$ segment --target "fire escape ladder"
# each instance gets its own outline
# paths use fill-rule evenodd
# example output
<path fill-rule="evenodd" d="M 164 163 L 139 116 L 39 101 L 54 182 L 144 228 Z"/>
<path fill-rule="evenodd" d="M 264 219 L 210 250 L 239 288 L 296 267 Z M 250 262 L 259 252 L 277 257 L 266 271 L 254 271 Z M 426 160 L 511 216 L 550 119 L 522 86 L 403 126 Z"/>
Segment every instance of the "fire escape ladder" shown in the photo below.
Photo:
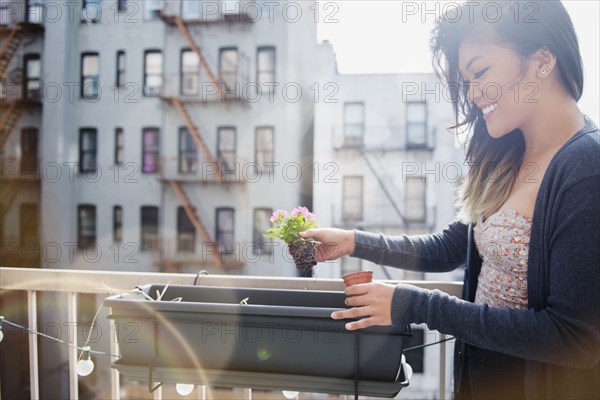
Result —
<path fill-rule="evenodd" d="M 225 177 L 217 159 L 213 156 L 205 142 L 199 130 L 193 122 L 187 110 L 180 99 L 174 97 L 169 99 L 183 118 L 188 131 L 207 162 L 213 164 L 215 167 L 216 173 L 221 182 L 224 182 Z"/>
<path fill-rule="evenodd" d="M 0 208 L 1 206 L 0 215 L 0 220 L 4 220 L 6 214 L 10 208 L 16 196 L 19 189 L 17 182 L 11 181 L 5 181 L 2 185 L 2 190 L 0 193 Z"/>
<path fill-rule="evenodd" d="M 24 34 L 20 27 L 16 26 L 11 29 L 11 30 L 7 38 L 3 42 L 0 48 L 0 81 L 3 80 L 8 69 L 10 62 L 20 46 L 24 38 Z"/>
<path fill-rule="evenodd" d="M 10 134 L 14 128 L 22 113 L 22 108 L 15 103 L 11 103 L 6 112 L 2 111 L 2 118 L 0 124 L 0 152 L 4 147 Z"/>
<path fill-rule="evenodd" d="M 170 180 L 169 182 L 171 186 L 183 207 L 186 214 L 203 242 L 212 246 L 217 249 L 219 249 L 219 244 L 212 238 L 200 217 L 196 209 L 191 202 L 180 181 Z M 241 267 L 243 263 L 227 262 L 223 260 L 220 250 L 215 256 L 216 262 L 218 267 L 229 268 Z"/>
<path fill-rule="evenodd" d="M 183 19 L 179 16 L 172 16 L 173 20 L 175 24 L 178 28 L 191 48 L 197 55 L 203 68 L 204 68 L 211 82 L 215 84 L 219 97 L 222 98 L 223 96 L 219 82 L 219 81 L 215 76 L 202 53 L 200 49 L 196 44 L 191 35 Z"/>
<path fill-rule="evenodd" d="M 363 148 L 361 148 L 360 151 L 361 154 L 365 160 L 367 165 L 375 177 L 379 185 L 383 191 L 385 195 L 391 204 L 394 210 L 402 222 L 403 226 L 407 226 L 407 223 L 399 207 L 380 176 Z"/>

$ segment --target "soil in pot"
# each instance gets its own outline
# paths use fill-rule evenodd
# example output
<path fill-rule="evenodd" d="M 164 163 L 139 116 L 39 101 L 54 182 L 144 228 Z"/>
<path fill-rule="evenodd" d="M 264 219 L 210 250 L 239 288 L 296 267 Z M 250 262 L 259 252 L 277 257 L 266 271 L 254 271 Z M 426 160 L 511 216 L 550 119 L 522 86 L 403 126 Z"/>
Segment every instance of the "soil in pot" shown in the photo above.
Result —
<path fill-rule="evenodd" d="M 302 240 L 294 242 L 288 244 L 289 251 L 293 258 L 297 268 L 305 272 L 311 271 L 314 266 L 317 265 L 316 252 L 319 242 L 314 241 L 310 240 Z"/>

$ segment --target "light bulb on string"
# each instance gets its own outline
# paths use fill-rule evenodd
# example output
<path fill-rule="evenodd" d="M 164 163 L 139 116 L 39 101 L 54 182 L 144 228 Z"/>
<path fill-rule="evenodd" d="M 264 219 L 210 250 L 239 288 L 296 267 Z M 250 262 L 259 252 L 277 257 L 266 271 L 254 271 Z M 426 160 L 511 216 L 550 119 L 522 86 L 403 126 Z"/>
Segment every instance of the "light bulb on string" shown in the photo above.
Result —
<path fill-rule="evenodd" d="M 299 394 L 299 392 L 297 391 L 289 391 L 283 390 L 282 392 L 285 398 L 288 399 L 297 399 Z"/>
<path fill-rule="evenodd" d="M 4 335 L 2 329 L 2 323 L 4 319 L 4 317 L 2 316 L 0 316 L 0 341 L 1 343 L 4 337 Z"/>
<path fill-rule="evenodd" d="M 81 360 L 79 360 L 76 366 L 76 371 L 79 376 L 87 376 L 91 374 L 94 368 L 94 364 L 90 356 L 90 347 L 85 345 L 82 349 L 83 353 L 82 354 Z"/>
<path fill-rule="evenodd" d="M 195 386 L 192 384 L 177 383 L 176 386 L 176 390 L 178 394 L 182 396 L 186 396 L 192 393 L 194 389 Z"/>

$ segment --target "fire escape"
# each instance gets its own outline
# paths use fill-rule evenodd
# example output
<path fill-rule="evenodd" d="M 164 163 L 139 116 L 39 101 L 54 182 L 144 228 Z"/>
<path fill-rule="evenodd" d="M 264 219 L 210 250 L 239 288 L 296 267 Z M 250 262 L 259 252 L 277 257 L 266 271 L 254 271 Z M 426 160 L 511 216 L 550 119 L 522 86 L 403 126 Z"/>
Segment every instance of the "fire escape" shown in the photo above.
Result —
<path fill-rule="evenodd" d="M 5 157 L 5 146 L 21 116 L 28 107 L 36 107 L 40 105 L 40 93 L 39 80 L 35 91 L 28 90 L 28 80 L 21 68 L 16 68 L 9 74 L 9 67 L 27 35 L 43 32 L 43 24 L 24 22 L 15 22 L 9 25 L 0 25 L 0 35 L 2 39 L 0 46 L 0 180 L 2 187 L 0 194 L 0 240 L 4 240 L 4 219 L 11 207 L 23 183 L 29 180 L 23 174 L 14 157 Z"/>
<path fill-rule="evenodd" d="M 225 268 L 241 268 L 245 262 L 228 260 L 224 251 L 220 250 L 221 244 L 213 237 L 190 198 L 184 186 L 184 180 L 163 176 L 163 180 L 169 184 L 181 204 L 195 231 L 202 241 L 204 246 L 214 249 L 216 267 Z M 185 100 L 175 96 L 161 96 L 162 100 L 175 108 L 182 119 L 197 148 L 200 152 L 205 163 L 211 166 L 214 176 L 212 183 L 223 184 L 228 183 L 227 174 L 223 167 L 225 160 L 221 157 L 216 157 L 209 148 L 200 129 L 194 122 L 185 104 Z M 214 23 L 219 21 L 206 21 L 199 19 L 184 20 L 180 15 L 166 15 L 161 11 L 159 15 L 163 22 L 170 27 L 176 27 L 199 60 L 200 66 L 216 89 L 216 97 L 221 101 L 226 101 L 227 97 L 223 90 L 223 86 L 211 68 L 188 28 L 188 24 L 195 24 Z M 161 259 L 160 263 L 168 267 L 177 267 L 178 263 L 172 260 Z M 223 22 L 235 22 L 237 19 L 227 18 Z"/>

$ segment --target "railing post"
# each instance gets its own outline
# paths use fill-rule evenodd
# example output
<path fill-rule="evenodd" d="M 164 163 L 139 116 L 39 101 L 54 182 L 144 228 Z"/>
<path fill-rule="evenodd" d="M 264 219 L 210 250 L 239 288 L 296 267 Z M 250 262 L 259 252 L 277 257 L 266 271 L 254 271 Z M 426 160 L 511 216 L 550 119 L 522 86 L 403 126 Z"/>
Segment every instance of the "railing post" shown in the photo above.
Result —
<path fill-rule="evenodd" d="M 243 391 L 243 396 L 244 400 L 252 400 L 252 389 L 250 388 L 244 388 Z"/>
<path fill-rule="evenodd" d="M 68 342 L 70 346 L 68 349 L 69 371 L 69 389 L 70 399 L 74 400 L 78 400 L 78 376 L 76 370 L 78 354 L 77 353 L 77 349 L 71 346 L 77 346 L 77 293 L 73 292 L 69 292 L 67 295 L 67 320 L 69 328 L 68 337 Z M 71 326 L 73 330 L 71 332 Z"/>
<path fill-rule="evenodd" d="M 117 339 L 116 325 L 115 321 L 111 319 L 109 324 L 110 335 L 109 333 L 110 346 L 109 346 L 111 357 L 110 355 L 111 362 L 115 362 L 118 358 L 115 356 L 119 354 L 119 349 Z M 120 400 L 120 379 L 118 370 L 111 368 L 110 374 L 111 378 L 111 398 L 115 400 Z"/>
<path fill-rule="evenodd" d="M 39 375 L 37 335 L 30 333 L 28 338 L 29 340 L 30 387 L 30 396 L 32 400 L 36 400 L 40 398 L 39 387 Z M 37 331 L 37 299 L 35 291 L 28 291 L 28 328 L 32 331 Z"/>
<path fill-rule="evenodd" d="M 198 400 L 207 400 L 207 389 L 206 391 L 207 386 L 205 385 L 199 385 L 197 386 L 198 396 Z"/>
<path fill-rule="evenodd" d="M 439 364 L 439 394 L 438 398 L 441 400 L 445 400 L 445 396 L 446 394 L 445 390 L 446 384 L 446 342 L 443 341 L 447 338 L 445 334 L 440 334 L 440 339 L 442 342 L 439 345 L 439 352 L 440 350 L 439 359 L 440 359 Z"/>

